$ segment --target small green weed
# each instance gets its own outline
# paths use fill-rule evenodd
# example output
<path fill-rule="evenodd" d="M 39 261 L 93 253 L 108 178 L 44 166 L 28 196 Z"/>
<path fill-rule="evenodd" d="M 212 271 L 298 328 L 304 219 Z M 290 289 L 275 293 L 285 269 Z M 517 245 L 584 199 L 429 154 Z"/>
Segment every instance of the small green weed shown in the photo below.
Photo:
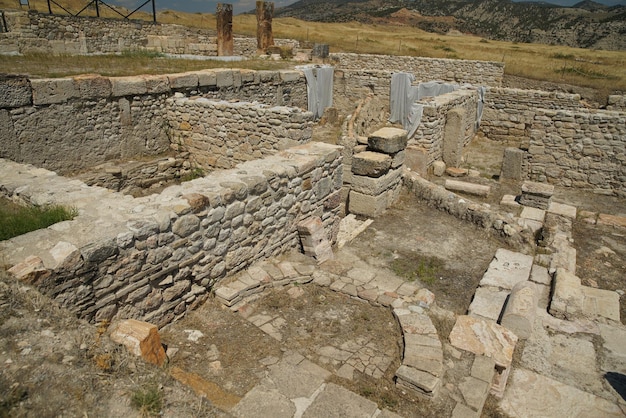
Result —
<path fill-rule="evenodd" d="M 181 182 L 185 182 L 193 180 L 197 178 L 205 177 L 205 173 L 203 169 L 199 167 L 194 167 L 187 173 L 181 176 L 180 179 Z"/>
<path fill-rule="evenodd" d="M 77 209 L 57 205 L 26 207 L 16 205 L 5 199 L 0 199 L 0 241 L 5 240 L 36 230 L 44 228 L 59 222 L 72 219 L 78 215 Z"/>
<path fill-rule="evenodd" d="M 163 404 L 162 393 L 156 385 L 151 385 L 145 388 L 139 388 L 132 393 L 131 400 L 131 405 L 139 410 L 142 417 L 146 417 L 158 415 L 161 410 Z"/>
<path fill-rule="evenodd" d="M 397 276 L 402 277 L 409 281 L 419 280 L 425 284 L 433 284 L 435 281 L 439 271 L 441 268 L 441 261 L 433 257 L 419 257 L 415 258 L 411 257 L 401 257 L 394 259 L 391 263 L 391 268 Z"/>

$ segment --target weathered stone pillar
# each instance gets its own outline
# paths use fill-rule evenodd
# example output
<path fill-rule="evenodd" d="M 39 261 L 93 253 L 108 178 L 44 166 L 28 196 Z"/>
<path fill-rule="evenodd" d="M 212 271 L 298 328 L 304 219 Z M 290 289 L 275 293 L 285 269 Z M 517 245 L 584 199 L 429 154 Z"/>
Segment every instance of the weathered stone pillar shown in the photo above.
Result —
<path fill-rule="evenodd" d="M 232 56 L 234 47 L 233 40 L 232 28 L 233 8 L 232 4 L 218 3 L 216 9 L 217 31 L 217 56 Z"/>
<path fill-rule="evenodd" d="M 464 142 L 464 135 L 465 131 L 464 126 L 464 121 L 467 113 L 461 108 L 456 108 L 449 111 L 446 116 L 446 120 L 444 129 L 443 150 L 442 159 L 448 167 L 458 167 L 461 163 L 462 154 Z"/>
<path fill-rule="evenodd" d="M 256 4 L 257 30 L 257 48 L 261 51 L 265 51 L 270 46 L 274 45 L 272 27 L 272 23 L 274 8 L 274 2 L 257 1 Z"/>

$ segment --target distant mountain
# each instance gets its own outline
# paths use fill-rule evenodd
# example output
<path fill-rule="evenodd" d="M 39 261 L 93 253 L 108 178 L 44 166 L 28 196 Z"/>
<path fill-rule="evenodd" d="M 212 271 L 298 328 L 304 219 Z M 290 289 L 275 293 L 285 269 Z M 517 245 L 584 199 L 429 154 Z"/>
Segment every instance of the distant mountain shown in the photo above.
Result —
<path fill-rule="evenodd" d="M 359 21 L 365 23 L 407 24 L 431 32 L 444 33 L 455 30 L 491 39 L 524 42 L 530 42 L 609 50 L 626 50 L 626 5 L 607 6 L 590 0 L 583 0 L 570 8 L 542 2 L 513 2 L 509 0 L 301 0 L 293 4 L 276 10 L 275 17 L 285 17 L 289 16 L 311 21 L 338 22 Z"/>

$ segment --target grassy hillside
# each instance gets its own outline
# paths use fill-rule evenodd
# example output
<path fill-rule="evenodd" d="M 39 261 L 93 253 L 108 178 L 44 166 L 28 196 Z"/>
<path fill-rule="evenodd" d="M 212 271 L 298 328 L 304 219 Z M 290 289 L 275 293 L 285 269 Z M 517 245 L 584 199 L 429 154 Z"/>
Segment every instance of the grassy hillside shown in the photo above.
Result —
<path fill-rule="evenodd" d="M 368 25 L 354 22 L 346 23 L 331 23 L 307 22 L 290 18 L 280 18 L 273 21 L 274 36 L 280 38 L 291 38 L 329 44 L 332 52 L 352 52 L 466 59 L 502 61 L 506 63 L 505 72 L 510 75 L 595 88 L 608 93 L 617 90 L 626 91 L 626 52 L 593 50 L 538 44 L 515 43 L 489 40 L 467 35 L 456 36 L 431 34 L 408 26 L 396 25 Z M 174 11 L 158 12 L 157 21 L 163 23 L 172 23 L 214 29 L 216 24 L 214 15 L 204 14 L 193 14 Z M 50 71 L 59 76 L 65 67 L 72 74 L 80 70 L 80 65 L 87 65 L 86 71 L 106 73 L 97 69 L 100 64 L 88 66 L 89 57 L 51 57 L 45 59 L 55 68 Z M 4 57 L 0 63 L 0 72 L 16 72 L 19 66 L 23 72 L 41 74 L 41 57 L 35 59 L 35 64 L 29 65 L 27 57 Z M 252 15 L 239 15 L 234 17 L 233 28 L 236 34 L 256 36 L 256 18 Z M 121 58 L 112 57 L 106 58 L 100 57 L 96 60 L 109 59 L 111 63 L 105 66 L 116 70 L 115 74 L 124 71 L 135 74 L 150 67 L 150 62 L 137 66 L 113 62 Z M 65 0 L 68 10 L 77 11 L 87 4 L 86 0 Z M 30 0 L 31 7 L 47 13 L 47 2 L 43 0 Z M 18 8 L 19 0 L 0 0 L 0 8 Z M 171 68 L 190 68 L 205 67 L 209 64 L 196 62 L 185 65 L 179 63 Z M 159 62 L 159 71 L 169 71 L 170 64 Z M 116 15 L 104 6 L 100 15 Z M 136 16 L 148 20 L 152 19 L 148 13 L 143 12 Z M 56 60 L 64 60 L 62 64 L 54 66 Z M 71 63 L 78 60 L 76 67 Z M 252 68 L 257 64 L 249 63 Z"/>

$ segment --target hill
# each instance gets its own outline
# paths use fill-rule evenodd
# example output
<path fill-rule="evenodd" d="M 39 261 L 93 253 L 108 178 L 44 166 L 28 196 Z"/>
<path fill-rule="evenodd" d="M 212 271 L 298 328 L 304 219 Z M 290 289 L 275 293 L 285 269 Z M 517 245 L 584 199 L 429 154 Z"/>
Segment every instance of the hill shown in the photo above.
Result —
<path fill-rule="evenodd" d="M 393 0 L 389 1 L 375 0 L 301 0 L 293 4 L 276 10 L 275 17 L 293 17 L 304 20 L 326 22 L 341 22 L 356 21 L 364 23 L 382 23 L 413 26 L 424 30 L 443 34 L 452 31 L 459 31 L 490 39 L 516 42 L 539 43 L 605 50 L 626 50 L 626 6 L 607 6 L 588 0 L 584 0 L 571 7 L 564 7 L 542 2 L 513 2 L 509 0 Z"/>

